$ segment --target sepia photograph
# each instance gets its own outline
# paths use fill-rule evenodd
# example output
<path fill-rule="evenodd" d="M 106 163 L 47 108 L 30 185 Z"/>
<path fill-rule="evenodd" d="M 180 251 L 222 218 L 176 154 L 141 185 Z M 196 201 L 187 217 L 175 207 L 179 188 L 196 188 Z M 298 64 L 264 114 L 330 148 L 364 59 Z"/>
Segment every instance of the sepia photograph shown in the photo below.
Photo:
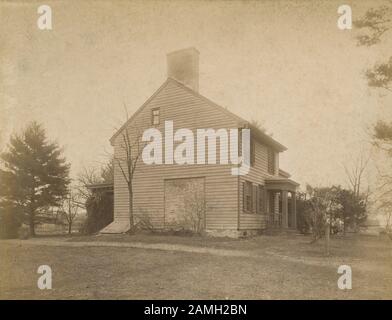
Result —
<path fill-rule="evenodd" d="M 252 300 L 392 300 L 392 0 L 199 0 L 38 0 L 0 0 L 0 300 L 142 300 L 139 315 L 176 317 L 198 315 L 249 315 Z"/>

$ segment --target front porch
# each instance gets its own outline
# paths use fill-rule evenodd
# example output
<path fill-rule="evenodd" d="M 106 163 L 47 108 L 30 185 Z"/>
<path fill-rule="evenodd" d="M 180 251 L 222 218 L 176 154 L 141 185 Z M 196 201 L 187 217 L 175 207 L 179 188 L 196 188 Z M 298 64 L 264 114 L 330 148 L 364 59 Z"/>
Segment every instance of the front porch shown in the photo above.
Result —
<path fill-rule="evenodd" d="M 266 185 L 267 203 L 267 228 L 272 229 L 290 229 L 295 230 L 297 227 L 296 196 L 296 189 L 299 184 L 292 180 L 287 178 L 271 178 L 266 180 L 265 187 Z"/>

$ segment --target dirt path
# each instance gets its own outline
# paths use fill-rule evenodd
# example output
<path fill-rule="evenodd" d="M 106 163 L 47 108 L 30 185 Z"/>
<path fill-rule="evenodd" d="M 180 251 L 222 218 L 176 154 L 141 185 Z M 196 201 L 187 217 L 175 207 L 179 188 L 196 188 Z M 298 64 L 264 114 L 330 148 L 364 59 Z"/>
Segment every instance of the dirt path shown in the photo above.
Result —
<path fill-rule="evenodd" d="M 85 241 L 72 242 L 65 240 L 50 240 L 31 239 L 27 240 L 5 240 L 0 243 L 22 246 L 30 245 L 43 246 L 51 246 L 58 247 L 56 246 L 71 247 L 110 247 L 131 248 L 155 250 L 174 251 L 186 252 L 191 253 L 210 254 L 219 256 L 240 257 L 253 257 L 256 255 L 251 252 L 239 250 L 219 249 L 186 245 L 176 244 L 152 243 L 134 242 L 130 243 L 106 241 Z"/>
<path fill-rule="evenodd" d="M 40 246 L 63 247 L 73 247 L 77 248 L 90 247 L 104 247 L 127 248 L 154 250 L 203 254 L 208 254 L 216 256 L 231 257 L 241 257 L 258 259 L 273 258 L 286 261 L 314 266 L 335 266 L 340 264 L 347 263 L 347 259 L 343 261 L 342 258 L 336 257 L 304 257 L 284 254 L 280 254 L 268 249 L 250 250 L 245 249 L 241 250 L 237 249 L 228 249 L 204 247 L 179 244 L 155 243 L 131 242 L 99 241 L 82 241 L 72 242 L 65 238 L 55 239 L 40 239 L 18 240 L 5 240 L 0 243 L 21 246 Z M 354 262 L 359 259 L 350 259 L 351 264 Z"/>

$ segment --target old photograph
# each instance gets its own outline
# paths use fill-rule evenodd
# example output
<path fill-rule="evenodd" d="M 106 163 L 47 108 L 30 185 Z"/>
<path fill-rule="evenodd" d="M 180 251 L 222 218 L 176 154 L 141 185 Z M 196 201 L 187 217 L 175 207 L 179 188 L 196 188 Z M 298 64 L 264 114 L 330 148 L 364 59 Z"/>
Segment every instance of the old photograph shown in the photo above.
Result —
<path fill-rule="evenodd" d="M 65 1 L 4 0 L 0 2 L 0 300 L 225 300 L 225 304 L 190 305 L 187 309 L 146 304 L 143 313 L 148 315 L 247 314 L 246 303 L 229 303 L 238 300 L 388 300 L 392 299 L 392 0 L 340 1 L 309 0 L 211 1 L 183 0 L 101 0 Z"/>

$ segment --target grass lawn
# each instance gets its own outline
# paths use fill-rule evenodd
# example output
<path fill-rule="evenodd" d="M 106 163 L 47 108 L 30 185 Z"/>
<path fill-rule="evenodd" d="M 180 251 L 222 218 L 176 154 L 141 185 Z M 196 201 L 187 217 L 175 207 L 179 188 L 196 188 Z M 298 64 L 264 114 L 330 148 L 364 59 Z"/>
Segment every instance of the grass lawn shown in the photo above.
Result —
<path fill-rule="evenodd" d="M 223 256 L 215 254 L 119 247 L 83 246 L 79 247 L 31 245 L 27 242 L 11 243 L 0 241 L 0 299 L 185 299 L 378 299 L 392 299 L 392 241 L 388 239 L 359 236 L 352 236 L 345 239 L 333 237 L 331 248 L 332 256 L 326 257 L 323 253 L 323 243 L 309 244 L 309 237 L 296 235 L 262 236 L 239 240 L 140 234 L 140 235 L 74 237 L 63 240 L 71 242 L 133 242 L 178 244 L 219 249 L 225 249 L 246 252 L 247 256 Z M 38 290 L 37 285 L 37 267 L 44 264 L 51 266 L 53 273 L 53 290 Z M 337 286 L 338 277 L 337 270 L 340 264 L 351 265 L 353 274 L 352 290 L 340 290 Z"/>

